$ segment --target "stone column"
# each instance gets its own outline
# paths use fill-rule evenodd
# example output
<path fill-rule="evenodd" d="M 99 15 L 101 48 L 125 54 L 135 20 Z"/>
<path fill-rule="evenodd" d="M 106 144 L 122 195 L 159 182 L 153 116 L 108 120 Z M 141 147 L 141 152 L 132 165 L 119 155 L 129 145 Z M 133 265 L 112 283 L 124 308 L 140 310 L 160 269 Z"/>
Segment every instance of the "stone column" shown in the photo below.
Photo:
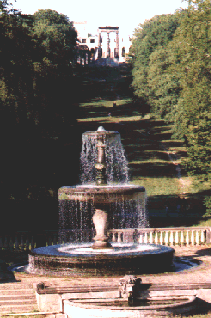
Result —
<path fill-rule="evenodd" d="M 101 50 L 101 32 L 98 28 L 98 58 L 101 58 L 102 57 Z"/>
<path fill-rule="evenodd" d="M 107 58 L 111 57 L 110 56 L 110 45 L 109 32 L 107 32 Z"/>
<path fill-rule="evenodd" d="M 119 58 L 119 31 L 120 30 L 116 31 L 116 56 L 114 57 Z"/>
<path fill-rule="evenodd" d="M 98 30 L 98 47 L 101 48 L 101 33 L 99 29 Z"/>

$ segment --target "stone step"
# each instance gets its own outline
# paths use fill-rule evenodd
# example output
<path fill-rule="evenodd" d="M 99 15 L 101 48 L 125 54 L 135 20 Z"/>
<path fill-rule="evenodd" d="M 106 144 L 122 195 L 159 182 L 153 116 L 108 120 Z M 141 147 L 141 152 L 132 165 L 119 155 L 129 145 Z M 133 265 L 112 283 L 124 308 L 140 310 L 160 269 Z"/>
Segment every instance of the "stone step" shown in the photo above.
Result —
<path fill-rule="evenodd" d="M 33 289 L 33 285 L 31 284 L 24 284 L 17 282 L 19 283 L 8 283 L 0 284 L 0 291 L 3 290 L 9 290 L 24 289 Z"/>
<path fill-rule="evenodd" d="M 22 313 L 33 312 L 34 310 L 38 310 L 38 307 L 35 294 L 33 289 L 33 285 L 31 284 L 23 284 L 18 282 L 18 283 L 7 283 L 0 285 L 0 316 L 3 314 L 8 313 L 6 314 L 12 313 L 16 314 L 17 313 Z"/>
<path fill-rule="evenodd" d="M 12 295 L 10 294 L 15 295 L 34 295 L 34 290 L 30 289 L 18 289 L 14 290 L 16 289 L 12 290 L 1 290 L 0 288 L 0 296 L 3 295 Z"/>
<path fill-rule="evenodd" d="M 6 295 L 4 296 L 9 295 L 19 296 L 24 295 L 34 295 L 34 291 L 31 289 L 12 289 L 14 290 L 4 289 L 2 291 L 0 287 L 0 297 Z"/>
<path fill-rule="evenodd" d="M 38 310 L 37 304 L 24 304 L 24 306 L 21 302 L 21 304 L 8 305 L 8 304 L 0 306 L 0 315 L 7 313 L 14 313 L 14 314 L 18 313 L 22 313 L 33 312 L 34 310 Z"/>
<path fill-rule="evenodd" d="M 35 295 L 30 295 L 32 296 L 26 295 L 28 296 L 24 295 L 12 295 L 8 296 L 10 295 L 2 296 L 1 294 L 0 299 L 0 306 L 3 303 L 13 302 L 17 303 L 15 302 L 19 302 L 21 301 L 22 303 L 32 301 L 36 302 L 36 298 Z"/>
<path fill-rule="evenodd" d="M 67 315 L 65 314 L 59 313 L 43 312 L 26 312 L 22 313 L 14 314 L 15 315 L 8 313 L 4 313 L 4 316 L 10 318 L 21 318 L 21 316 L 24 316 L 24 318 L 26 317 L 30 318 L 32 316 L 36 318 L 36 316 L 40 317 L 41 315 L 45 317 L 46 318 L 67 318 Z"/>

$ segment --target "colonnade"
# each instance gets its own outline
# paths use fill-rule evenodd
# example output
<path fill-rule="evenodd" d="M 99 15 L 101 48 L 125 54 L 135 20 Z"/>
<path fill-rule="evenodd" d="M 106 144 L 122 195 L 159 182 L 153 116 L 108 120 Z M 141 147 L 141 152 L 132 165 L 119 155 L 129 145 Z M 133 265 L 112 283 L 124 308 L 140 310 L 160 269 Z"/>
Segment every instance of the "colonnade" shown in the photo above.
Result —
<path fill-rule="evenodd" d="M 115 32 L 116 34 L 116 46 L 114 52 L 114 58 L 119 58 L 119 27 L 99 27 L 98 30 L 98 58 L 101 58 L 102 56 L 102 39 L 101 34 L 102 32 L 106 32 L 107 34 L 107 56 L 105 57 L 109 58 L 111 57 L 110 46 L 110 33 Z"/>

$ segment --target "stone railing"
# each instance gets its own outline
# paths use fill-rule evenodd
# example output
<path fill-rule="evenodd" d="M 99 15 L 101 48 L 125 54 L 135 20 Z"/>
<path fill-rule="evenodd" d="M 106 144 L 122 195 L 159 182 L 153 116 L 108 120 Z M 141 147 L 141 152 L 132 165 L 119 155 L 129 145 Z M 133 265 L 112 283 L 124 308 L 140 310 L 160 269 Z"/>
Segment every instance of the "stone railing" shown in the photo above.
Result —
<path fill-rule="evenodd" d="M 13 250 L 18 251 L 18 250 L 25 251 L 31 250 L 37 247 L 49 246 L 52 245 L 61 244 L 69 242 L 90 242 L 93 236 L 93 231 L 89 230 L 65 230 L 61 232 L 50 230 L 46 230 L 35 234 L 29 231 L 19 231 L 12 235 L 0 235 L 0 250 L 5 249 L 13 251 Z"/>
<path fill-rule="evenodd" d="M 117 242 L 128 242 L 151 243 L 172 246 L 188 246 L 201 245 L 211 243 L 211 227 L 186 227 L 182 228 L 178 228 L 150 228 L 128 229 L 116 229 L 108 231 L 110 241 Z M 19 250 L 26 251 L 31 250 L 36 247 L 46 246 L 71 242 L 80 242 L 82 241 L 89 242 L 93 236 L 92 231 L 88 230 L 84 231 L 76 230 L 66 230 L 58 235 L 58 231 L 43 231 L 42 233 L 34 235 L 30 232 L 27 231 L 23 232 L 18 232 L 13 235 L 0 235 L 0 250 L 5 249 L 12 250 L 10 251 Z"/>
<path fill-rule="evenodd" d="M 149 243 L 165 245 L 172 246 L 180 246 L 199 245 L 211 243 L 211 227 L 188 227 L 182 228 L 150 228 L 128 229 L 123 230 L 119 229 L 109 230 L 111 241 L 116 242 L 130 242 Z"/>

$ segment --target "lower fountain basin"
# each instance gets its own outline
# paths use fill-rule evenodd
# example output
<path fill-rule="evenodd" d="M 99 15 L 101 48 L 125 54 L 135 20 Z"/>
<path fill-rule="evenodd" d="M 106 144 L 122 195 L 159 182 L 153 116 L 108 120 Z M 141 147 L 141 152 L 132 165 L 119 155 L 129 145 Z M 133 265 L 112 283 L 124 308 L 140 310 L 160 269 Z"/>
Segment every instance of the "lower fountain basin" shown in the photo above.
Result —
<path fill-rule="evenodd" d="M 186 296 L 163 297 L 152 299 L 147 299 L 139 301 L 136 306 L 129 306 L 128 301 L 120 298 L 109 298 L 109 294 L 112 294 L 108 292 L 106 293 L 102 293 L 101 298 L 92 298 L 81 299 L 78 295 L 78 299 L 74 299 L 64 300 L 64 313 L 73 318 L 82 316 L 89 317 L 94 317 L 98 318 L 107 317 L 111 318 L 118 317 L 130 318 L 151 316 L 149 317 L 160 317 L 178 314 L 186 313 L 195 308 L 196 304 L 196 297 L 188 295 Z"/>
<path fill-rule="evenodd" d="M 87 276 L 91 275 L 100 276 L 106 276 L 147 273 L 154 273 L 168 271 L 172 265 L 175 249 L 166 246 L 151 244 L 127 243 L 112 243 L 112 248 L 104 249 L 92 249 L 92 243 L 70 243 L 72 244 L 55 245 L 46 247 L 36 248 L 29 254 L 29 263 L 27 271 L 31 273 L 40 274 L 67 275 L 74 276 Z"/>

